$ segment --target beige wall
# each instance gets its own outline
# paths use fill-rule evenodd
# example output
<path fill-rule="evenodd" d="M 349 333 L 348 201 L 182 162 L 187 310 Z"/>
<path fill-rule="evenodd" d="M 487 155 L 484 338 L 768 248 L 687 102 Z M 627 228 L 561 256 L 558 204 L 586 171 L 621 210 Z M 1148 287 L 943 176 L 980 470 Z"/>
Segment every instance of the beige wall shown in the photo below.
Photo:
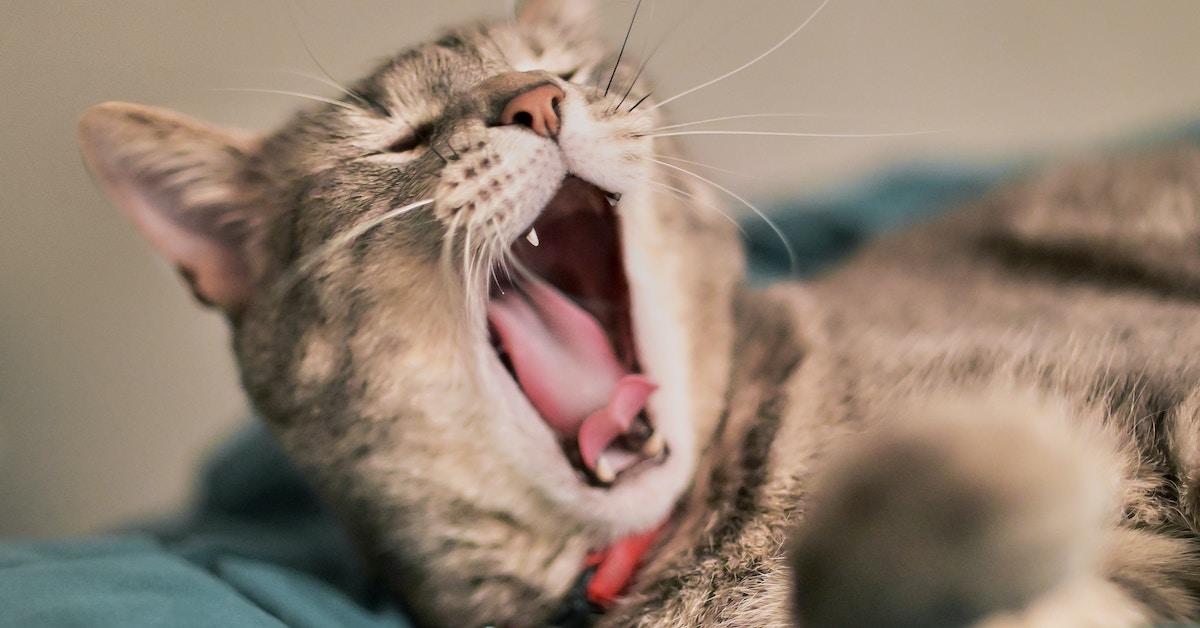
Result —
<path fill-rule="evenodd" d="M 139 514 L 168 510 L 181 503 L 204 451 L 241 421 L 244 412 L 220 319 L 193 307 L 167 268 L 156 260 L 88 182 L 73 144 L 73 122 L 86 105 L 111 98 L 164 105 L 220 122 L 265 129 L 298 103 L 275 96 L 206 91 L 226 87 L 278 88 L 333 95 L 324 85 L 278 71 L 292 69 L 316 73 L 287 14 L 290 0 L 181 2 L 8 0 L 0 3 L 0 398 L 0 535 L 51 535 L 89 531 Z M 679 102 L 678 120 L 751 112 L 803 111 L 835 115 L 743 128 L 870 132 L 946 128 L 948 132 L 906 139 L 844 140 L 698 138 L 690 142 L 698 159 L 756 175 L 723 179 L 758 199 L 803 192 L 883 164 L 918 157 L 974 159 L 1035 149 L 1067 147 L 1200 116 L 1200 2 L 1157 0 L 835 0 L 801 38 L 737 79 Z M 653 32 L 692 12 L 651 66 L 665 96 L 753 57 L 804 17 L 812 0 L 728 1 L 659 0 L 645 22 Z M 335 76 L 348 77 L 368 67 L 371 61 L 442 24 L 502 2 L 387 0 L 296 0 L 295 20 L 315 53 Z M 604 3 L 609 30 L 619 31 L 632 1 Z"/>

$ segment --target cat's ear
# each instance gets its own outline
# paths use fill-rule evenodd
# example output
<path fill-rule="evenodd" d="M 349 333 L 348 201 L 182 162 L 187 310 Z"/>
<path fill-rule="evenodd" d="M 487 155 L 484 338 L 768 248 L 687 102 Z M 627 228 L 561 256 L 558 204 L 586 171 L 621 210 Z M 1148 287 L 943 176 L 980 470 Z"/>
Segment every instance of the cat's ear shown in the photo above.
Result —
<path fill-rule="evenodd" d="M 169 111 L 126 103 L 104 103 L 90 108 L 79 121 L 78 135 L 82 153 L 96 180 L 157 251 L 177 267 L 199 301 L 234 313 L 246 303 L 263 267 L 263 234 L 268 214 L 261 177 L 254 172 L 251 162 L 257 143 L 253 138 L 218 129 Z"/>
<path fill-rule="evenodd" d="M 594 28 L 597 14 L 595 0 L 519 0 L 517 10 L 517 17 L 520 22 L 532 24 L 542 23 L 574 29 L 587 28 Z"/>

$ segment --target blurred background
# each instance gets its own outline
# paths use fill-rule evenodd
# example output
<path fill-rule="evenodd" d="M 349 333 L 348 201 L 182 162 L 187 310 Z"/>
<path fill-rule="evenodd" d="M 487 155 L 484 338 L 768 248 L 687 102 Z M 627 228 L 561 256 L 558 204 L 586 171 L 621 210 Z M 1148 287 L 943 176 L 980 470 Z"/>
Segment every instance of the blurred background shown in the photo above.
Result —
<path fill-rule="evenodd" d="M 0 9 L 0 307 L 0 536 L 41 537 L 83 533 L 183 507 L 201 459 L 248 417 L 220 317 L 195 307 L 171 270 L 158 260 L 92 186 L 74 145 L 74 123 L 86 106 L 105 100 L 128 100 L 170 107 L 214 122 L 267 130 L 305 101 L 278 95 L 216 91 L 225 88 L 276 89 L 336 97 L 336 90 L 299 72 L 321 77 L 305 46 L 336 79 L 348 82 L 387 55 L 462 19 L 505 13 L 507 2 L 487 0 L 212 0 L 201 2 L 150 0 L 5 0 Z M 1075 151 L 1200 118 L 1200 8 L 1196 0 L 972 0 L 835 0 L 802 34 L 770 58 L 730 80 L 676 102 L 670 110 L 675 122 L 746 113 L 805 112 L 819 117 L 716 124 L 712 128 L 860 133 L 939 130 L 911 137 L 836 139 L 696 137 L 687 142 L 696 160 L 742 173 L 713 176 L 764 204 L 810 194 L 894 164 L 922 161 L 981 163 L 1004 158 Z M 632 52 L 645 50 L 674 28 L 649 67 L 665 98 L 757 56 L 806 18 L 818 3 L 809 0 L 647 0 L 630 43 Z M 624 34 L 633 1 L 601 0 L 605 29 L 614 40 Z"/>

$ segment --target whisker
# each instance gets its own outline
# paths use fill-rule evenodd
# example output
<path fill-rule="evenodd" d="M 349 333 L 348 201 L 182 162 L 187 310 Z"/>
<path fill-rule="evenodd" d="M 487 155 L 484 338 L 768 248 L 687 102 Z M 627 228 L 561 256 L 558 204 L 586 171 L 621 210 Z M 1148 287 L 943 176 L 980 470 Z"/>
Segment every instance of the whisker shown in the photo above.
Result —
<path fill-rule="evenodd" d="M 475 224 L 468 222 L 464 239 L 463 262 L 462 272 L 467 293 L 468 300 L 471 295 L 472 272 L 475 251 L 472 246 L 472 241 L 474 236 Z"/>
<path fill-rule="evenodd" d="M 449 165 L 449 160 L 440 152 L 436 148 L 433 143 L 434 142 L 427 141 L 427 144 L 431 152 L 436 156 L 442 161 L 443 166 Z"/>
<path fill-rule="evenodd" d="M 825 114 L 801 113 L 757 113 L 753 114 L 745 114 L 717 117 L 696 121 L 673 124 L 653 129 L 649 132 L 655 132 L 664 131 L 711 123 L 749 119 L 778 118 L 808 118 L 829 117 Z"/>
<path fill-rule="evenodd" d="M 651 51 L 642 61 L 621 100 L 613 110 L 615 112 L 628 99 L 636 85 L 637 81 L 643 74 L 649 64 L 662 48 L 675 34 L 683 24 L 687 23 L 696 15 L 704 13 L 703 9 L 690 11 L 682 20 L 677 20 L 662 36 Z M 649 92 L 638 100 L 628 111 L 632 112 L 650 96 Z M 707 5 L 712 0 L 702 0 L 703 4 Z"/>
<path fill-rule="evenodd" d="M 440 256 L 444 274 L 448 279 L 453 276 L 453 249 L 456 235 L 460 226 L 464 212 L 457 212 L 451 219 L 443 236 L 442 251 Z"/>
<path fill-rule="evenodd" d="M 621 99 L 610 111 L 615 112 L 624 104 L 633 90 L 638 80 L 642 75 L 648 64 L 672 32 L 677 29 L 682 20 L 675 23 L 672 27 L 654 46 L 653 50 L 647 55 L 646 50 L 649 44 L 649 34 L 645 40 L 639 55 L 642 60 L 637 69 Z M 652 26 L 653 24 L 657 6 L 653 1 L 650 7 L 650 15 L 648 27 Z"/>
<path fill-rule="evenodd" d="M 498 231 L 493 236 L 492 248 L 495 261 L 493 275 L 498 289 L 502 295 L 505 294 L 503 286 L 500 282 L 500 278 L 497 271 L 502 272 L 510 285 L 514 284 L 514 280 L 512 270 L 509 262 L 510 254 L 510 247 L 505 246 Z"/>
<path fill-rule="evenodd" d="M 518 277 L 514 275 L 514 266 L 520 264 L 512 250 L 511 246 L 507 245 L 503 239 L 497 235 L 497 239 L 496 246 L 498 265 L 504 273 L 509 286 L 519 290 Z M 521 278 L 526 278 L 529 274 L 524 274 Z M 521 274 L 519 270 L 516 274 Z"/>
<path fill-rule="evenodd" d="M 488 222 L 477 226 L 483 233 L 480 238 L 467 277 L 468 302 L 470 303 L 471 320 L 486 319 L 487 306 L 490 293 L 490 285 L 494 279 L 499 284 L 496 273 L 501 256 L 497 253 L 502 249 L 500 236 L 490 219 Z M 480 333 L 479 329 L 472 326 L 473 333 Z M 486 324 L 482 329 L 482 333 L 486 333 Z"/>
<path fill-rule="evenodd" d="M 621 47 L 609 81 L 603 96 L 607 97 L 610 91 L 617 72 L 619 68 L 633 29 L 639 11 L 642 4 L 643 0 L 638 0 L 623 42 Z"/>
<path fill-rule="evenodd" d="M 664 183 L 656 180 L 647 178 L 642 181 L 660 188 L 664 191 L 673 193 L 676 198 L 685 202 L 690 201 L 696 202 L 705 207 L 711 209 L 720 215 L 726 220 L 735 226 L 744 236 L 747 235 L 744 229 L 736 219 L 725 212 L 719 206 L 699 198 L 694 194 L 685 190 Z"/>
<path fill-rule="evenodd" d="M 492 247 L 494 240 L 494 232 L 489 230 L 489 223 L 472 225 L 478 230 L 478 241 L 472 252 L 472 258 L 467 274 L 469 279 L 468 288 L 472 297 L 476 300 L 476 312 L 485 307 L 493 268 L 490 262 L 493 254 Z M 476 287 L 482 287 L 482 297 L 477 292 Z"/>
<path fill-rule="evenodd" d="M 484 231 L 484 235 L 481 240 L 477 262 L 475 271 L 483 280 L 485 292 L 489 283 L 494 274 L 495 269 L 494 258 L 494 247 L 497 240 L 493 225 L 490 221 L 481 226 Z"/>
<path fill-rule="evenodd" d="M 654 0 L 649 0 L 648 13 L 648 17 L 644 20 L 645 24 L 646 36 L 643 40 L 637 57 L 645 59 L 647 50 L 649 47 L 653 32 L 657 10 L 659 3 Z"/>
<path fill-rule="evenodd" d="M 541 279 L 538 275 L 513 254 L 510 247 L 501 247 L 502 257 L 506 260 L 505 267 L 511 288 L 519 293 L 524 292 L 527 290 L 523 283 L 532 283 Z"/>
<path fill-rule="evenodd" d="M 630 82 L 628 88 L 623 95 L 619 102 L 615 105 L 611 111 L 615 112 L 623 105 L 631 94 L 639 78 L 641 77 L 649 62 L 657 51 L 657 46 L 642 62 Z"/>
<path fill-rule="evenodd" d="M 427 199 L 389 210 L 378 216 L 364 221 L 350 228 L 327 241 L 315 250 L 298 260 L 278 281 L 275 288 L 281 294 L 291 289 L 300 278 L 310 273 L 316 265 L 325 259 L 334 252 L 350 244 L 374 228 L 388 221 L 422 207 L 432 204 L 435 199 Z"/>
<path fill-rule="evenodd" d="M 364 104 L 367 104 L 361 96 L 341 85 L 331 74 L 318 59 L 312 50 L 299 25 L 295 15 L 295 10 L 297 6 L 296 0 L 290 0 L 287 13 L 294 30 L 304 49 L 311 62 L 319 69 L 333 86 Z"/>
<path fill-rule="evenodd" d="M 271 67 L 263 67 L 261 68 L 248 68 L 234 71 L 243 72 L 249 74 L 265 73 L 276 74 L 286 74 L 304 78 L 315 81 L 338 90 L 347 95 L 355 99 L 365 106 L 369 106 L 365 99 L 357 93 L 347 89 L 337 82 L 310 72 L 306 72 L 289 68 Z"/>
<path fill-rule="evenodd" d="M 946 132 L 942 130 L 905 132 L 881 133 L 813 133 L 791 132 L 749 131 L 708 130 L 695 130 L 693 131 L 681 131 L 661 133 L 649 133 L 638 135 L 644 137 L 710 136 L 732 135 L 737 136 L 765 136 L 819 138 L 840 138 L 844 139 L 859 138 L 873 138 L 906 137 L 925 135 Z"/>
<path fill-rule="evenodd" d="M 638 108 L 642 104 L 653 94 L 653 91 L 650 91 L 641 98 L 633 105 L 628 110 L 628 112 L 632 112 Z"/>
<path fill-rule="evenodd" d="M 472 271 L 472 276 L 482 290 L 476 295 L 478 311 L 485 311 L 488 296 L 490 292 L 489 285 L 493 276 L 494 267 L 488 263 L 491 255 L 491 239 L 484 236 L 480 241 L 475 256 Z M 486 229 L 482 225 L 480 229 Z"/>
<path fill-rule="evenodd" d="M 495 258 L 488 276 L 488 289 L 490 293 L 490 286 L 493 282 L 500 294 L 504 295 L 504 290 L 500 280 L 500 274 L 503 269 L 503 265 L 500 261 L 504 257 L 501 255 L 495 255 L 496 251 L 496 246 L 491 242 L 488 246 L 490 252 Z"/>
<path fill-rule="evenodd" d="M 654 157 L 671 160 L 677 162 L 700 167 L 717 172 L 753 179 L 763 179 L 761 177 L 743 172 L 727 169 L 709 164 L 682 158 L 673 155 L 657 154 L 650 154 Z"/>
<path fill-rule="evenodd" d="M 812 22 L 828 4 L 832 0 L 823 0 L 821 4 L 812 12 L 806 20 L 779 42 L 757 57 L 737 68 L 718 77 L 682 92 L 656 104 L 650 111 L 658 109 L 676 100 L 713 85 L 739 73 L 752 66 L 770 55 L 790 41 Z"/>
<path fill-rule="evenodd" d="M 276 71 L 313 80 L 338 90 L 365 105 L 368 105 L 367 101 L 359 94 L 343 86 L 343 85 L 332 79 L 306 72 L 284 68 L 276 69 Z"/>
<path fill-rule="evenodd" d="M 357 112 L 361 112 L 361 109 L 345 102 L 328 98 L 305 93 L 282 90 L 255 88 L 210 88 L 206 91 L 259 93 L 289 96 L 311 100 L 339 107 L 348 111 Z"/>
<path fill-rule="evenodd" d="M 464 244 L 462 272 L 463 276 L 464 300 L 466 304 L 468 313 L 467 320 L 472 322 L 485 313 L 486 301 L 487 284 L 484 277 L 483 286 L 485 294 L 481 297 L 478 293 L 477 287 L 478 279 L 476 273 L 481 264 L 480 260 L 483 255 L 483 249 L 472 245 L 478 225 L 468 223 Z M 474 325 L 467 329 L 474 331 Z"/>
<path fill-rule="evenodd" d="M 740 195 L 726 187 L 699 174 L 661 160 L 651 158 L 652 161 L 660 165 L 687 175 L 707 184 L 740 202 L 753 212 L 772 230 L 784 247 L 788 256 L 790 272 L 794 274 L 798 271 L 798 259 L 793 247 L 780 227 L 765 213 Z"/>

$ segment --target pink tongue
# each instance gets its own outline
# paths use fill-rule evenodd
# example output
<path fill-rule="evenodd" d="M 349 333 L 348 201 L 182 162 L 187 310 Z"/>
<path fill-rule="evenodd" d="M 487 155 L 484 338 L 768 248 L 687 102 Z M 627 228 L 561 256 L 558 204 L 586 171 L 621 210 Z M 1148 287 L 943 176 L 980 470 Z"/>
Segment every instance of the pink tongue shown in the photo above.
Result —
<path fill-rule="evenodd" d="M 578 440 L 581 456 L 588 468 L 595 469 L 598 458 L 613 440 L 630 428 L 634 419 L 645 406 L 647 398 L 657 389 L 657 385 L 642 375 L 631 374 L 623 376 L 618 382 L 608 404 L 588 416 L 582 423 L 579 430 Z"/>
<path fill-rule="evenodd" d="M 509 355 L 518 381 L 535 408 L 554 430 L 563 436 L 577 436 L 582 457 L 589 467 L 594 467 L 597 457 L 615 438 L 628 429 L 657 386 L 644 376 L 626 373 L 621 367 L 604 331 L 593 317 L 549 284 L 535 279 L 524 285 L 525 296 L 514 289 L 490 302 L 488 315 L 502 345 Z"/>

